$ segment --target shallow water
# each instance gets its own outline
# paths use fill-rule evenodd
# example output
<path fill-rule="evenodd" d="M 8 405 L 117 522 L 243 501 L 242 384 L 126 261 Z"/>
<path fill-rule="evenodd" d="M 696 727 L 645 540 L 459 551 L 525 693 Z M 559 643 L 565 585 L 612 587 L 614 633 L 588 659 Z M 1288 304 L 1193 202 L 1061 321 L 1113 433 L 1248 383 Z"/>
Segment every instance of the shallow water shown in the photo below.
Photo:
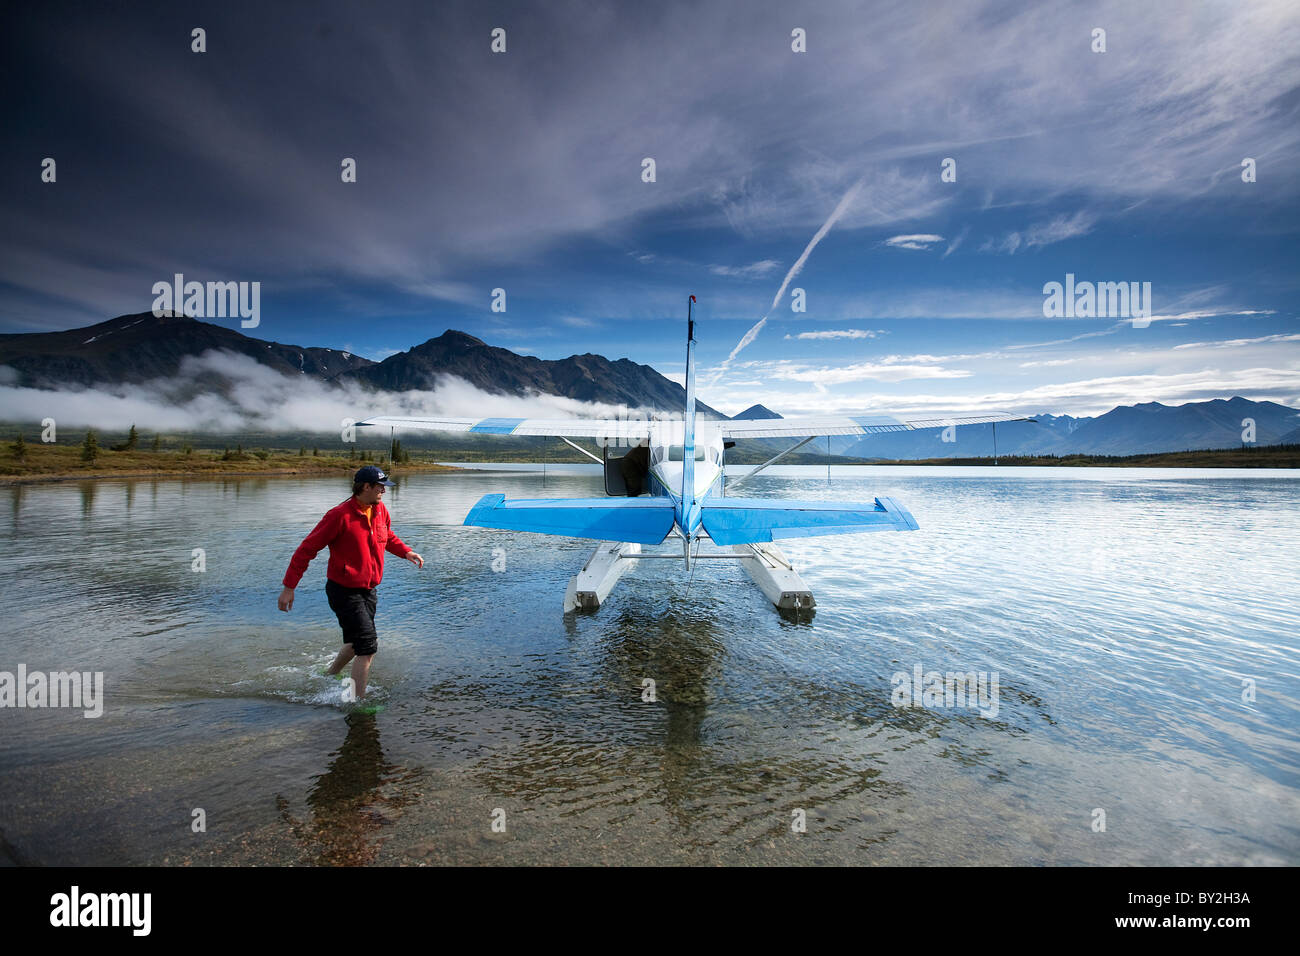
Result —
<path fill-rule="evenodd" d="M 1300 860 L 1299 482 L 1292 478 L 1136 474 L 1093 468 L 1058 477 L 980 469 L 982 475 L 882 468 L 827 480 L 819 470 L 754 479 L 746 494 L 851 500 L 891 494 L 914 511 L 920 531 L 809 539 L 783 546 L 819 600 L 816 615 L 779 616 L 734 563 L 640 562 L 595 615 L 563 616 L 562 590 L 593 544 L 459 526 L 480 494 L 551 498 L 599 493 L 590 473 L 413 475 L 386 498 L 397 533 L 426 557 L 423 571 L 389 556 L 380 598 L 372 696 L 384 709 L 369 717 L 340 702 L 339 684 L 319 674 L 338 646 L 338 628 L 323 596 L 325 554 L 312 563 L 288 616 L 274 606 L 290 553 L 347 486 L 330 480 L 102 481 L 11 487 L 0 533 L 0 569 L 9 583 L 0 671 L 103 671 L 106 698 L 101 718 L 68 709 L 0 709 L 0 856 L 26 863 L 436 863 L 1293 864 Z M 996 711 L 965 706 L 894 707 L 894 676 L 931 671 L 997 675 Z M 192 571 L 193 549 L 204 548 L 206 571 Z M 655 681 L 655 702 L 642 700 L 645 679 Z"/>

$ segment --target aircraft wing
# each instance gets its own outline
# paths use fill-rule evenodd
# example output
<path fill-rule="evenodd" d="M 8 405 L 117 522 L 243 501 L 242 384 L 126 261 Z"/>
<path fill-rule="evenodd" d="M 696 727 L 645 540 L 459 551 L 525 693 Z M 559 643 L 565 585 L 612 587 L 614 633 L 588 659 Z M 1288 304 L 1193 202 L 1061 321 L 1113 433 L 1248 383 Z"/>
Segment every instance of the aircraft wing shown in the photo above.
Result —
<path fill-rule="evenodd" d="M 747 438 L 796 437 L 832 435 L 864 435 L 960 425 L 1013 421 L 1027 421 L 1033 419 L 1003 412 L 991 412 L 977 415 L 935 416 L 920 418 L 897 418 L 881 415 L 853 415 L 819 416 L 797 418 L 732 420 L 719 423 L 724 438 L 736 439 Z"/>
<path fill-rule="evenodd" d="M 681 443 L 682 421 L 652 421 L 640 419 L 586 419 L 446 418 L 378 416 L 357 422 L 357 426 L 391 426 L 396 428 L 484 434 L 526 436 L 611 438 L 634 438 L 638 441 L 655 433 L 669 433 L 675 428 L 678 443 Z"/>
<path fill-rule="evenodd" d="M 503 494 L 487 494 L 476 503 L 464 520 L 464 525 L 580 538 L 659 545 L 666 537 L 674 525 L 674 510 L 671 501 L 661 498 L 622 498 L 522 499 L 506 501 Z"/>
<path fill-rule="evenodd" d="M 717 545 L 771 542 L 792 538 L 891 530 L 916 530 L 918 526 L 910 512 L 892 498 L 875 498 L 873 505 L 843 502 L 744 498 L 708 498 L 702 507 L 702 525 Z"/>

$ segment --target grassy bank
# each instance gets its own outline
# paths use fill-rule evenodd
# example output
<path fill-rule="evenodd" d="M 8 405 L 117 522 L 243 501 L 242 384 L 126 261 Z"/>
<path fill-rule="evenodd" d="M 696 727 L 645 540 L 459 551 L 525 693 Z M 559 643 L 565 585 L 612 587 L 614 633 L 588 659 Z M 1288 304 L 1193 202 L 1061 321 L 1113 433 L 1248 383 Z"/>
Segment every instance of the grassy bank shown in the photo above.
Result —
<path fill-rule="evenodd" d="M 389 471 L 389 462 L 380 456 L 370 455 L 367 460 L 340 455 L 285 449 L 241 449 L 237 446 L 228 450 L 170 449 L 125 449 L 118 451 L 100 447 L 92 460 L 83 459 L 83 446 L 26 443 L 22 455 L 16 452 L 11 441 L 0 446 L 0 484 L 60 479 L 144 477 L 212 477 L 224 475 L 298 475 L 332 477 L 349 477 L 365 464 L 375 464 Z M 401 462 L 390 470 L 398 478 L 405 474 L 455 470 L 430 462 L 412 460 Z"/>

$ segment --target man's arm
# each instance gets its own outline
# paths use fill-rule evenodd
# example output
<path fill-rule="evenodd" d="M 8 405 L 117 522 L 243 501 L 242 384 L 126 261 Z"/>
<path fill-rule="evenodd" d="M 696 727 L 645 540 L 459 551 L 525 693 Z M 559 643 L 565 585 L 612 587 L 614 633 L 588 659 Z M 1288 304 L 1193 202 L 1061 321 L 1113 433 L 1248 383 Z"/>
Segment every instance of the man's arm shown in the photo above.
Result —
<path fill-rule="evenodd" d="M 401 540 L 392 530 L 390 524 L 389 529 L 389 535 L 385 550 L 401 558 L 405 558 L 412 549 Z"/>
<path fill-rule="evenodd" d="M 386 551 L 412 562 L 420 568 L 424 565 L 423 558 L 403 542 L 392 530 L 390 524 L 388 542 L 386 546 Z"/>
<path fill-rule="evenodd" d="M 294 591 L 311 561 L 325 547 L 337 536 L 339 517 L 332 512 L 326 514 L 295 551 L 282 581 L 283 589 L 278 601 L 279 609 L 286 612 L 292 608 Z"/>

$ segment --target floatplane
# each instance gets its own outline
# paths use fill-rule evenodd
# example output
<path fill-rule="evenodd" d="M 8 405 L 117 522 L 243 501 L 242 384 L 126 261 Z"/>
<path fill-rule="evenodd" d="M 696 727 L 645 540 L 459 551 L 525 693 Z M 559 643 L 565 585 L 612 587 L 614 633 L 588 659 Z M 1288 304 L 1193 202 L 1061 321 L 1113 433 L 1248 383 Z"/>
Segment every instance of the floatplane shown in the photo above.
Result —
<path fill-rule="evenodd" d="M 642 548 L 677 539 L 686 570 L 704 559 L 735 559 L 778 610 L 815 608 L 814 596 L 777 544 L 784 539 L 852 533 L 917 530 L 918 524 L 906 507 L 890 497 L 876 497 L 872 503 L 735 497 L 737 487 L 820 435 L 861 435 L 1027 419 L 1001 412 L 902 420 L 884 415 L 841 415 L 759 420 L 697 420 L 696 408 L 693 296 L 689 296 L 684 409 L 683 418 L 577 419 L 440 418 L 375 416 L 356 425 L 496 435 L 557 437 L 603 466 L 606 498 L 507 499 L 501 494 L 485 494 L 471 509 L 462 523 L 468 526 L 602 541 L 578 573 L 567 582 L 564 611 L 598 609 L 623 574 L 641 559 L 677 559 L 675 553 L 645 553 Z M 725 474 L 725 453 L 737 439 L 790 438 L 802 439 L 741 477 L 729 480 Z M 648 494 L 629 498 L 622 470 L 622 455 L 611 455 L 611 448 L 627 448 L 648 443 Z M 570 439 L 595 438 L 603 453 L 600 458 Z M 700 548 L 705 540 L 728 551 Z"/>

